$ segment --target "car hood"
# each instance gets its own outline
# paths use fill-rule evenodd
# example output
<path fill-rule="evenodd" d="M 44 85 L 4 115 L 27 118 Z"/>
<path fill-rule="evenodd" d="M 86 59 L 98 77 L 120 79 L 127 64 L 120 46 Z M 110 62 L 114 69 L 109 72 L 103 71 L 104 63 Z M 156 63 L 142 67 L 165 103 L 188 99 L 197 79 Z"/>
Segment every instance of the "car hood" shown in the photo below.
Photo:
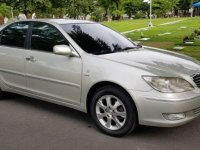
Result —
<path fill-rule="evenodd" d="M 100 55 L 100 57 L 113 61 L 127 65 L 141 69 L 157 75 L 166 75 L 170 76 L 175 74 L 180 77 L 180 74 L 189 75 L 196 74 L 194 73 L 200 72 L 200 66 L 199 62 L 192 58 L 184 55 L 173 52 L 168 51 L 154 48 L 146 47 L 136 50 L 132 50 L 123 52 L 115 53 L 104 55 Z"/>

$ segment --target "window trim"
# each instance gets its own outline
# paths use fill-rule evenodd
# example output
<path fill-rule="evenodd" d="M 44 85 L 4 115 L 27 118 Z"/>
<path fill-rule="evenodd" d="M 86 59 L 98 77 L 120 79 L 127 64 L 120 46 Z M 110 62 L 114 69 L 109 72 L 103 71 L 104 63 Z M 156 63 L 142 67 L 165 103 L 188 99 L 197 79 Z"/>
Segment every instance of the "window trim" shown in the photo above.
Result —
<path fill-rule="evenodd" d="M 27 48 L 28 50 L 40 52 L 53 54 L 53 52 L 39 50 L 35 49 L 31 49 L 32 39 L 32 35 L 34 23 L 41 23 L 46 24 L 53 28 L 59 33 L 60 33 L 60 34 L 62 37 L 66 42 L 66 44 L 67 42 L 69 47 L 71 45 L 67 39 L 58 28 L 51 24 L 46 22 L 38 21 L 31 21 L 30 24 L 30 28 L 28 36 L 27 44 Z"/>
<path fill-rule="evenodd" d="M 19 22 L 14 22 L 10 24 L 4 28 L 0 31 L 0 46 L 12 48 L 20 49 L 27 50 L 26 44 L 27 46 L 27 40 L 29 36 L 28 32 L 30 29 L 30 22 L 28 21 L 21 21 Z M 11 26 L 15 24 L 20 24 L 21 23 L 27 23 L 28 27 L 27 31 L 26 32 L 26 36 L 24 42 L 24 46 L 23 47 L 13 46 L 1 44 L 2 35 L 3 31 L 4 31 L 10 27 Z"/>

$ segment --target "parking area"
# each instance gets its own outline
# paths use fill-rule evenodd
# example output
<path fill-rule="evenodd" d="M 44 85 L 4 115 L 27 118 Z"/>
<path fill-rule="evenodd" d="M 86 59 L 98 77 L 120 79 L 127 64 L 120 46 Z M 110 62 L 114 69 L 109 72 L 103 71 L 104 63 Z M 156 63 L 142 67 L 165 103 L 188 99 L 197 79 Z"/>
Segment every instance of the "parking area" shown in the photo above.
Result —
<path fill-rule="evenodd" d="M 141 127 L 135 132 L 128 136 L 121 138 L 115 138 L 107 136 L 99 132 L 93 124 L 92 121 L 88 115 L 78 111 L 64 107 L 34 99 L 16 95 L 12 95 L 8 98 L 0 101 L 0 150 L 87 150 L 139 150 L 198 150 L 200 146 L 200 117 L 188 124 L 180 127 L 172 128 Z"/>

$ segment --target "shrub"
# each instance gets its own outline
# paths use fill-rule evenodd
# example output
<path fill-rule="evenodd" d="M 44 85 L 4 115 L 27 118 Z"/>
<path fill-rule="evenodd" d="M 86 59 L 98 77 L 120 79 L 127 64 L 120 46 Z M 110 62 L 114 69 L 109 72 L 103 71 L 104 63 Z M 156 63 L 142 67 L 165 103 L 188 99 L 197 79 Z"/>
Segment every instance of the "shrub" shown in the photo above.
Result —
<path fill-rule="evenodd" d="M 191 33 L 190 37 L 189 35 L 189 40 L 194 40 L 196 36 L 196 34 L 195 33 Z"/>
<path fill-rule="evenodd" d="M 93 13 L 91 15 L 91 19 L 94 21 L 98 21 L 96 22 L 103 21 L 105 14 L 104 10 L 102 8 L 98 7 L 97 7 Z"/>
<path fill-rule="evenodd" d="M 145 38 L 144 34 L 145 33 L 141 32 L 141 38 Z"/>
<path fill-rule="evenodd" d="M 0 4 L 0 16 L 5 17 L 5 16 L 10 18 L 11 17 L 10 10 L 11 9 L 9 5 L 8 7 L 5 3 L 1 3 L 3 4 Z"/>
<path fill-rule="evenodd" d="M 200 34 L 200 30 L 197 30 L 197 28 L 194 32 L 198 37 Z"/>
<path fill-rule="evenodd" d="M 10 14 L 10 7 L 8 6 L 4 3 L 0 4 L 0 25 L 4 23 L 4 18 L 6 17 L 10 18 L 11 17 Z"/>
<path fill-rule="evenodd" d="M 139 12 L 137 13 L 136 13 L 134 18 L 137 19 L 144 18 L 145 15 L 143 14 L 145 13 Z"/>
<path fill-rule="evenodd" d="M 198 32 L 197 28 L 195 31 L 194 29 L 194 33 L 197 34 Z"/>
<path fill-rule="evenodd" d="M 185 36 L 183 39 L 183 43 L 189 42 L 190 41 L 188 36 Z"/>

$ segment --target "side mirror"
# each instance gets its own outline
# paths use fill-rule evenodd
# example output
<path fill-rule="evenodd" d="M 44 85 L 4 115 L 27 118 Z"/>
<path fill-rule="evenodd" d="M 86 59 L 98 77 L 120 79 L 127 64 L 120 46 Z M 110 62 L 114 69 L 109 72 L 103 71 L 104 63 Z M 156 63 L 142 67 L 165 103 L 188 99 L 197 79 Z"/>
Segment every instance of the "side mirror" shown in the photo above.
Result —
<path fill-rule="evenodd" d="M 66 45 L 57 45 L 53 47 L 53 50 L 54 54 L 61 55 L 69 56 L 73 56 L 73 53 L 70 47 Z"/>

